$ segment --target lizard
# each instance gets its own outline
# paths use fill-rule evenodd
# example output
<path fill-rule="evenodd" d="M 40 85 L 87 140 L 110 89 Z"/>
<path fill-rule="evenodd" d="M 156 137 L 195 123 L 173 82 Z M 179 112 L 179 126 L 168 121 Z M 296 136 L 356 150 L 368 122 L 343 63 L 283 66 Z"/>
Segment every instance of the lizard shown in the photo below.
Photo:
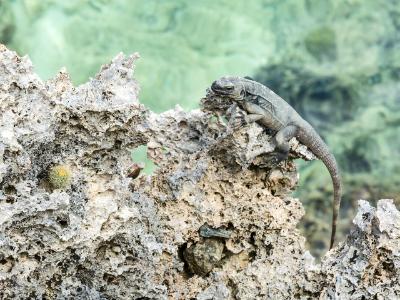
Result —
<path fill-rule="evenodd" d="M 331 230 L 330 249 L 332 248 L 334 243 L 342 193 L 342 184 L 338 165 L 335 158 L 330 152 L 327 145 L 313 127 L 296 112 L 294 108 L 274 92 L 264 85 L 247 77 L 226 76 L 212 82 L 210 91 L 217 96 L 226 99 L 235 107 L 239 107 L 247 113 L 241 116 L 240 122 L 232 122 L 238 127 L 252 122 L 256 122 L 266 128 L 275 133 L 273 140 L 275 146 L 275 150 L 271 158 L 274 165 L 288 158 L 290 147 L 289 142 L 294 136 L 310 150 L 319 159 L 324 163 L 330 174 L 333 186 L 332 226 Z"/>

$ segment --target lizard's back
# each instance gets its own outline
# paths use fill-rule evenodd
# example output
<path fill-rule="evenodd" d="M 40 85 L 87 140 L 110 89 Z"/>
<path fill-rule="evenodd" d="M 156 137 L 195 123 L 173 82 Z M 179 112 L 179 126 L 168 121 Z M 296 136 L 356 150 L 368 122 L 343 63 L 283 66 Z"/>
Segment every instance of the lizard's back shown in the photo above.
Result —
<path fill-rule="evenodd" d="M 308 124 L 295 110 L 293 107 L 277 94 L 267 87 L 255 81 L 244 79 L 247 80 L 246 85 L 246 93 L 251 95 L 250 98 L 250 101 L 258 105 L 270 113 L 283 127 L 289 124 L 295 124 L 300 126 L 304 123 Z M 275 130 L 279 130 L 281 128 L 270 128 Z M 252 95 L 253 99 L 251 97 Z"/>

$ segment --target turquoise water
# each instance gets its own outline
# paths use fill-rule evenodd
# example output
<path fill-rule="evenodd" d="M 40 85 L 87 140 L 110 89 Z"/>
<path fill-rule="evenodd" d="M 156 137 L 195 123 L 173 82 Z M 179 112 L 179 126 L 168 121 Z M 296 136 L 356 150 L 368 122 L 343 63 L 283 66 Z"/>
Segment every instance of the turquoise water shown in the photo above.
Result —
<path fill-rule="evenodd" d="M 38 73 L 45 79 L 52 77 L 61 67 L 66 66 L 76 84 L 84 82 L 98 71 L 100 66 L 108 61 L 121 51 L 125 53 L 139 52 L 142 58 L 137 65 L 137 78 L 142 87 L 141 100 L 156 111 L 162 111 L 178 104 L 188 109 L 197 106 L 197 102 L 212 79 L 227 74 L 251 74 L 271 56 L 274 50 L 271 46 L 276 43 L 273 32 L 266 29 L 273 20 L 272 15 L 273 8 L 264 7 L 262 2 L 250 4 L 244 1 L 86 1 L 12 1 L 6 9 L 12 11 L 14 33 L 8 44 L 22 54 L 29 54 Z"/>
<path fill-rule="evenodd" d="M 385 197 L 398 198 L 400 187 L 400 143 L 399 138 L 400 116 L 400 6 L 397 1 L 347 0 L 286 0 L 234 1 L 228 0 L 178 1 L 132 0 L 100 1 L 78 0 L 66 1 L 2 0 L 0 4 L 0 41 L 22 55 L 29 54 L 37 72 L 44 80 L 53 77 L 61 67 L 65 66 L 76 85 L 84 82 L 121 51 L 125 53 L 139 52 L 142 57 L 137 65 L 136 76 L 141 86 L 140 100 L 154 111 L 161 112 L 178 104 L 187 109 L 195 108 L 211 82 L 222 75 L 250 75 L 271 87 L 288 101 L 319 130 L 336 156 L 343 172 L 345 194 L 342 215 L 342 233 L 348 229 L 358 199 L 376 200 Z M 301 163 L 299 195 L 308 208 L 304 226 L 314 248 L 318 248 L 328 235 L 331 199 L 331 185 L 329 176 L 321 162 Z"/>

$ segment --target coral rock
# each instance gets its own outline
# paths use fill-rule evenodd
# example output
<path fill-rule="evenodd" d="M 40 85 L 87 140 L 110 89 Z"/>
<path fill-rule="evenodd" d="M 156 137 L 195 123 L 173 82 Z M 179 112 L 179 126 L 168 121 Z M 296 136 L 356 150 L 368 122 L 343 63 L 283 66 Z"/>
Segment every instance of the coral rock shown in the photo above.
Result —
<path fill-rule="evenodd" d="M 127 56 L 119 55 L 86 84 L 74 88 L 63 69 L 54 79 L 44 82 L 33 72 L 31 62 L 0 45 L 0 299 L 7 299 L 231 299 L 270 299 L 399 298 L 399 213 L 390 200 L 381 200 L 376 209 L 361 201 L 354 229 L 346 241 L 325 255 L 321 264 L 317 264 L 304 246 L 305 240 L 296 227 L 304 212 L 300 201 L 291 195 L 299 177 L 292 162 L 282 162 L 274 171 L 263 167 L 263 155 L 254 159 L 252 151 L 259 148 L 267 155 L 273 148 L 268 135 L 255 123 L 232 133 L 226 125 L 206 112 L 198 110 L 186 112 L 178 107 L 160 114 L 149 111 L 138 100 L 139 88 L 131 72 L 137 55 Z M 125 175 L 131 165 L 130 150 L 143 145 L 148 145 L 148 155 L 158 167 L 152 175 L 139 175 L 134 179 Z M 59 164 L 67 165 L 73 174 L 69 185 L 63 189 L 47 189 L 44 183 L 49 168 Z M 222 239 L 206 239 L 198 231 L 204 223 L 213 228 L 229 228 L 230 235 Z M 306 148 L 293 141 L 291 157 L 313 158 Z M 204 255 L 206 249 L 213 249 L 211 256 Z M 193 267 L 193 262 L 201 266 L 200 270 Z M 201 265 L 207 259 L 210 264 L 205 267 Z"/>

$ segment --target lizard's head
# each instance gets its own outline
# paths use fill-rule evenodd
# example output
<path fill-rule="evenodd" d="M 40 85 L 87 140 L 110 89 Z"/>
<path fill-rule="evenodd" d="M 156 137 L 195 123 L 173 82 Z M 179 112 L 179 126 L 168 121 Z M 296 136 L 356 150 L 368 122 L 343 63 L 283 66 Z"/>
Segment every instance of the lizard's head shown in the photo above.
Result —
<path fill-rule="evenodd" d="M 219 79 L 213 82 L 211 86 L 211 90 L 216 94 L 221 96 L 230 98 L 231 100 L 238 101 L 238 102 L 243 101 L 246 94 L 246 92 L 243 80 L 247 80 L 239 77 L 227 76 L 226 77 L 222 77 Z"/>

